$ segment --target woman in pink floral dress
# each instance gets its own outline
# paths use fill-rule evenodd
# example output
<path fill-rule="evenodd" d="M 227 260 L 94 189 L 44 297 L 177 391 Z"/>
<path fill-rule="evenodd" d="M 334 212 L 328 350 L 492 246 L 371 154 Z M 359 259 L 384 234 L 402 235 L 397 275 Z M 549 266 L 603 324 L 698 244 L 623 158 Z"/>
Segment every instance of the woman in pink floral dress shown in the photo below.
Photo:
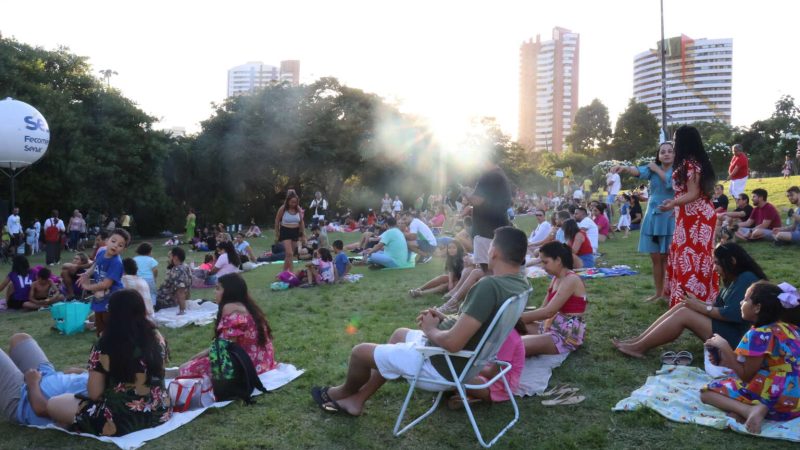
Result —
<path fill-rule="evenodd" d="M 266 372 L 276 367 L 270 327 L 264 314 L 249 295 L 246 283 L 237 272 L 219 277 L 215 292 L 215 300 L 219 306 L 215 327 L 215 336 L 229 340 L 238 344 L 248 353 L 258 374 Z M 187 377 L 210 379 L 210 367 L 207 349 L 180 367 L 180 376 Z"/>
<path fill-rule="evenodd" d="M 672 177 L 675 198 L 666 200 L 658 207 L 662 211 L 674 210 L 676 214 L 676 224 L 668 257 L 666 290 L 669 294 L 670 307 L 680 303 L 684 296 L 689 293 L 710 304 L 717 298 L 719 282 L 718 274 L 714 267 L 713 250 L 713 239 L 716 216 L 711 198 L 715 182 L 715 174 L 705 150 L 698 129 L 685 125 L 676 129 L 674 141 L 675 158 Z"/>

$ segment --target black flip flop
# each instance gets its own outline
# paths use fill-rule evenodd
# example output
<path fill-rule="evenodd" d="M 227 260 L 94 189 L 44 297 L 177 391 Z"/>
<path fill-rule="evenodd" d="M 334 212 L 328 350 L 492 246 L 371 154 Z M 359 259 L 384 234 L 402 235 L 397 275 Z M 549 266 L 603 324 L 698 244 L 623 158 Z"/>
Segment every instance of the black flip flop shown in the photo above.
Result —
<path fill-rule="evenodd" d="M 320 387 L 316 386 L 311 388 L 311 395 L 314 400 L 323 411 L 331 413 L 342 413 L 348 416 L 353 416 L 347 410 L 343 408 L 327 394 L 330 387 Z"/>

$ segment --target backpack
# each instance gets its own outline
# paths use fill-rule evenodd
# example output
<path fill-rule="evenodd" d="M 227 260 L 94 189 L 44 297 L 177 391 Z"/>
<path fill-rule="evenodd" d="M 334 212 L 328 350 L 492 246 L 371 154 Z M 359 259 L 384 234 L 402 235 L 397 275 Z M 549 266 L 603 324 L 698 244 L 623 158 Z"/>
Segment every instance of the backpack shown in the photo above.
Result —
<path fill-rule="evenodd" d="M 60 241 L 60 231 L 57 225 L 57 221 L 50 219 L 50 225 L 46 227 L 45 232 L 45 241 L 51 243 Z"/>
<path fill-rule="evenodd" d="M 257 389 L 262 392 L 267 392 L 260 380 L 251 359 L 242 347 L 235 343 L 222 338 L 217 338 L 212 341 L 208 354 L 211 371 L 211 380 L 214 394 L 216 401 L 240 399 L 246 404 L 252 404 L 256 402 L 252 399 L 253 390 Z"/>

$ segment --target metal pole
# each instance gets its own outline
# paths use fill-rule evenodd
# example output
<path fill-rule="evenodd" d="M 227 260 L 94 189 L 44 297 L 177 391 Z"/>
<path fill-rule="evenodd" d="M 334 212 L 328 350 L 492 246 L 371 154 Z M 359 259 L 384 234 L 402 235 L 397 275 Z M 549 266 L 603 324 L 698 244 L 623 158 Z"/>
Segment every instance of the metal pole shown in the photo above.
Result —
<path fill-rule="evenodd" d="M 662 96 L 661 110 L 662 120 L 662 131 L 665 139 L 670 139 L 667 130 L 667 110 L 666 87 L 666 44 L 664 34 L 664 18 L 663 7 L 664 1 L 660 0 L 661 35 L 661 54 Z"/>
<path fill-rule="evenodd" d="M 15 171 L 11 168 L 12 172 L 10 178 L 10 182 L 11 204 L 11 209 L 13 212 L 13 210 L 15 206 L 15 180 L 16 176 Z"/>

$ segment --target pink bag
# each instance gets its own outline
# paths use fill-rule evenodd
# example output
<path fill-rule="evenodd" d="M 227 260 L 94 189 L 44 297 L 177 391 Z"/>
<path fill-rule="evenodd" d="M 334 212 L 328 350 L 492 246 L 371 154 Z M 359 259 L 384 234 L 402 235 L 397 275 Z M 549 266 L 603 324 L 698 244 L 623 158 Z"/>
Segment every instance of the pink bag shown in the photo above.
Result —
<path fill-rule="evenodd" d="M 300 280 L 295 274 L 290 271 L 284 271 L 277 275 L 277 279 L 290 285 L 290 287 L 296 287 L 300 285 Z"/>
<path fill-rule="evenodd" d="M 192 409 L 196 409 L 209 406 L 214 403 L 213 389 L 209 382 L 208 386 L 204 386 L 204 380 L 200 378 L 178 377 L 171 381 L 168 387 L 168 391 L 173 407 L 173 412 L 184 412 Z"/>

